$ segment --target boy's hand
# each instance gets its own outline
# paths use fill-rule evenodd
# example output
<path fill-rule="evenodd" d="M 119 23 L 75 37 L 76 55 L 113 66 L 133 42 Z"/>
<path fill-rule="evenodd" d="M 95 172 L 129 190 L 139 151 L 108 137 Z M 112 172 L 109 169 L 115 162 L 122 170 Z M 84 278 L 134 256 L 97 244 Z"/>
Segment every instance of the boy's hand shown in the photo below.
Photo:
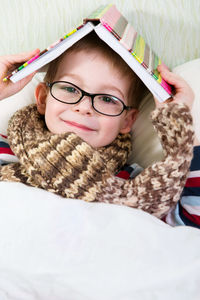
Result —
<path fill-rule="evenodd" d="M 1 100 L 10 96 L 20 91 L 27 83 L 31 81 L 36 72 L 33 73 L 16 83 L 13 83 L 9 80 L 5 82 L 3 82 L 3 78 L 6 77 L 9 71 L 11 72 L 15 70 L 20 65 L 27 61 L 36 55 L 39 54 L 40 50 L 36 48 L 36 50 L 24 53 L 17 54 L 15 55 L 1 56 L 0 59 L 0 100 Z"/>
<path fill-rule="evenodd" d="M 156 99 L 154 97 L 155 103 L 157 108 L 161 106 L 167 102 L 171 102 L 172 101 L 178 103 L 183 103 L 187 105 L 191 111 L 194 99 L 194 94 L 191 88 L 184 79 L 180 76 L 174 73 L 170 72 L 166 66 L 162 65 L 158 66 L 158 70 L 165 81 L 174 86 L 175 90 L 175 95 L 171 98 L 162 103 L 161 103 Z M 198 139 L 196 135 L 195 134 L 194 145 L 194 146 L 198 146 L 200 145 L 200 141 Z"/>
<path fill-rule="evenodd" d="M 165 81 L 175 87 L 175 95 L 171 98 L 162 103 L 158 102 L 158 100 L 154 98 L 156 106 L 158 107 L 161 106 L 168 101 L 172 101 L 178 103 L 185 103 L 190 109 L 191 110 L 193 104 L 194 98 L 194 94 L 191 88 L 184 79 L 180 76 L 174 73 L 170 72 L 166 66 L 162 65 L 161 64 L 158 68 L 158 70 Z"/>

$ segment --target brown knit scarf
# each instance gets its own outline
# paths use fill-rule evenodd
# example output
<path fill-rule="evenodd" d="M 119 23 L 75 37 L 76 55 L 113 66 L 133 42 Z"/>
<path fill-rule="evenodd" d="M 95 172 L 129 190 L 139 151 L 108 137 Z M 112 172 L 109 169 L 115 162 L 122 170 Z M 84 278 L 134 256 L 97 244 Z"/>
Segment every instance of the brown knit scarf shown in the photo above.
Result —
<path fill-rule="evenodd" d="M 181 105 L 170 103 L 161 108 L 154 111 L 152 115 L 153 123 L 157 130 L 163 146 L 165 157 L 163 161 L 154 164 L 146 169 L 134 179 L 125 181 L 113 175 L 123 166 L 126 161 L 131 149 L 130 136 L 129 134 L 124 135 L 120 134 L 110 145 L 96 149 L 93 148 L 85 142 L 74 133 L 56 134 L 52 134 L 47 129 L 43 117 L 38 113 L 35 105 L 29 106 L 17 112 L 11 119 L 9 124 L 8 135 L 11 148 L 18 158 L 20 162 L 4 166 L 0 168 L 0 181 L 13 181 L 22 182 L 28 185 L 42 188 L 60 195 L 64 197 L 77 198 L 89 201 L 99 201 L 120 204 L 124 204 L 133 207 L 142 209 L 155 215 L 161 217 L 179 200 L 181 192 L 183 188 L 192 157 L 193 139 L 192 119 L 188 109 L 185 105 Z"/>
<path fill-rule="evenodd" d="M 52 134 L 47 128 L 45 124 L 44 117 L 39 114 L 35 105 L 30 105 L 17 112 L 11 119 L 9 123 L 8 134 L 9 143 L 12 150 L 19 159 L 19 163 L 10 164 L 6 166 L 2 167 L 0 180 L 13 181 L 18 181 L 32 186 L 44 188 L 45 190 L 52 191 L 65 197 L 78 198 L 93 202 L 96 198 L 96 182 L 101 182 L 105 173 L 113 174 L 119 170 L 126 162 L 131 149 L 131 141 L 130 134 L 119 134 L 115 140 L 109 145 L 98 149 L 94 149 L 75 134 L 74 133 L 56 134 Z"/>

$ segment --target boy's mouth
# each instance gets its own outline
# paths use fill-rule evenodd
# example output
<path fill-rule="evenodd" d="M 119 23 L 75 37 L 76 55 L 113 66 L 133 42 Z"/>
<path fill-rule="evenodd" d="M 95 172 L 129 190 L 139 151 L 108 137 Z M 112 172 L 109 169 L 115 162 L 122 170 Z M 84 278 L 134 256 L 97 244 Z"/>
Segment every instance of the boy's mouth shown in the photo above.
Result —
<path fill-rule="evenodd" d="M 84 125 L 71 121 L 64 121 L 66 124 L 71 126 L 74 127 L 81 129 L 85 131 L 95 131 L 95 129 L 90 128 Z"/>

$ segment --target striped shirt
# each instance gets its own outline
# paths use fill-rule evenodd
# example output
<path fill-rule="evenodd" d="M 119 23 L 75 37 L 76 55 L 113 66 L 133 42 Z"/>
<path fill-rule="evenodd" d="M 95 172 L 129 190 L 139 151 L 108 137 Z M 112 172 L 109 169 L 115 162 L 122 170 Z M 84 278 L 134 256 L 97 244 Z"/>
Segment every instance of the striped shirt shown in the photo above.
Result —
<path fill-rule="evenodd" d="M 10 148 L 9 143 L 8 145 L 7 137 L 5 135 L 1 135 L 0 133 L 0 165 L 4 165 L 13 162 L 18 162 L 18 160 L 16 156 L 14 154 Z"/>
<path fill-rule="evenodd" d="M 165 221 L 172 226 L 183 225 L 194 226 L 192 227 L 200 228 L 200 146 L 195 146 L 193 152 L 193 159 L 191 163 L 190 170 L 185 186 L 182 193 L 180 201 L 177 203 L 176 207 L 171 210 L 166 217 Z"/>

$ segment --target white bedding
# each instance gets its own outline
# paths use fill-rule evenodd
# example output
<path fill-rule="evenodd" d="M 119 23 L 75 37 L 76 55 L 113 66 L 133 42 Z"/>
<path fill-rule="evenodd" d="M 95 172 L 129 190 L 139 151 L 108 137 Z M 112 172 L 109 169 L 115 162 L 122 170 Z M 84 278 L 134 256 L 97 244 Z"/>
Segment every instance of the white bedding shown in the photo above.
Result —
<path fill-rule="evenodd" d="M 178 300 L 199 299 L 200 289 L 200 230 L 188 227 L 181 227 L 173 228 L 150 215 L 141 211 L 122 206 L 98 203 L 87 203 L 79 200 L 65 199 L 48 192 L 18 183 L 12 183 L 0 182 L 0 277 L 0 299 L 49 300 L 122 300 L 171 299 Z"/>

